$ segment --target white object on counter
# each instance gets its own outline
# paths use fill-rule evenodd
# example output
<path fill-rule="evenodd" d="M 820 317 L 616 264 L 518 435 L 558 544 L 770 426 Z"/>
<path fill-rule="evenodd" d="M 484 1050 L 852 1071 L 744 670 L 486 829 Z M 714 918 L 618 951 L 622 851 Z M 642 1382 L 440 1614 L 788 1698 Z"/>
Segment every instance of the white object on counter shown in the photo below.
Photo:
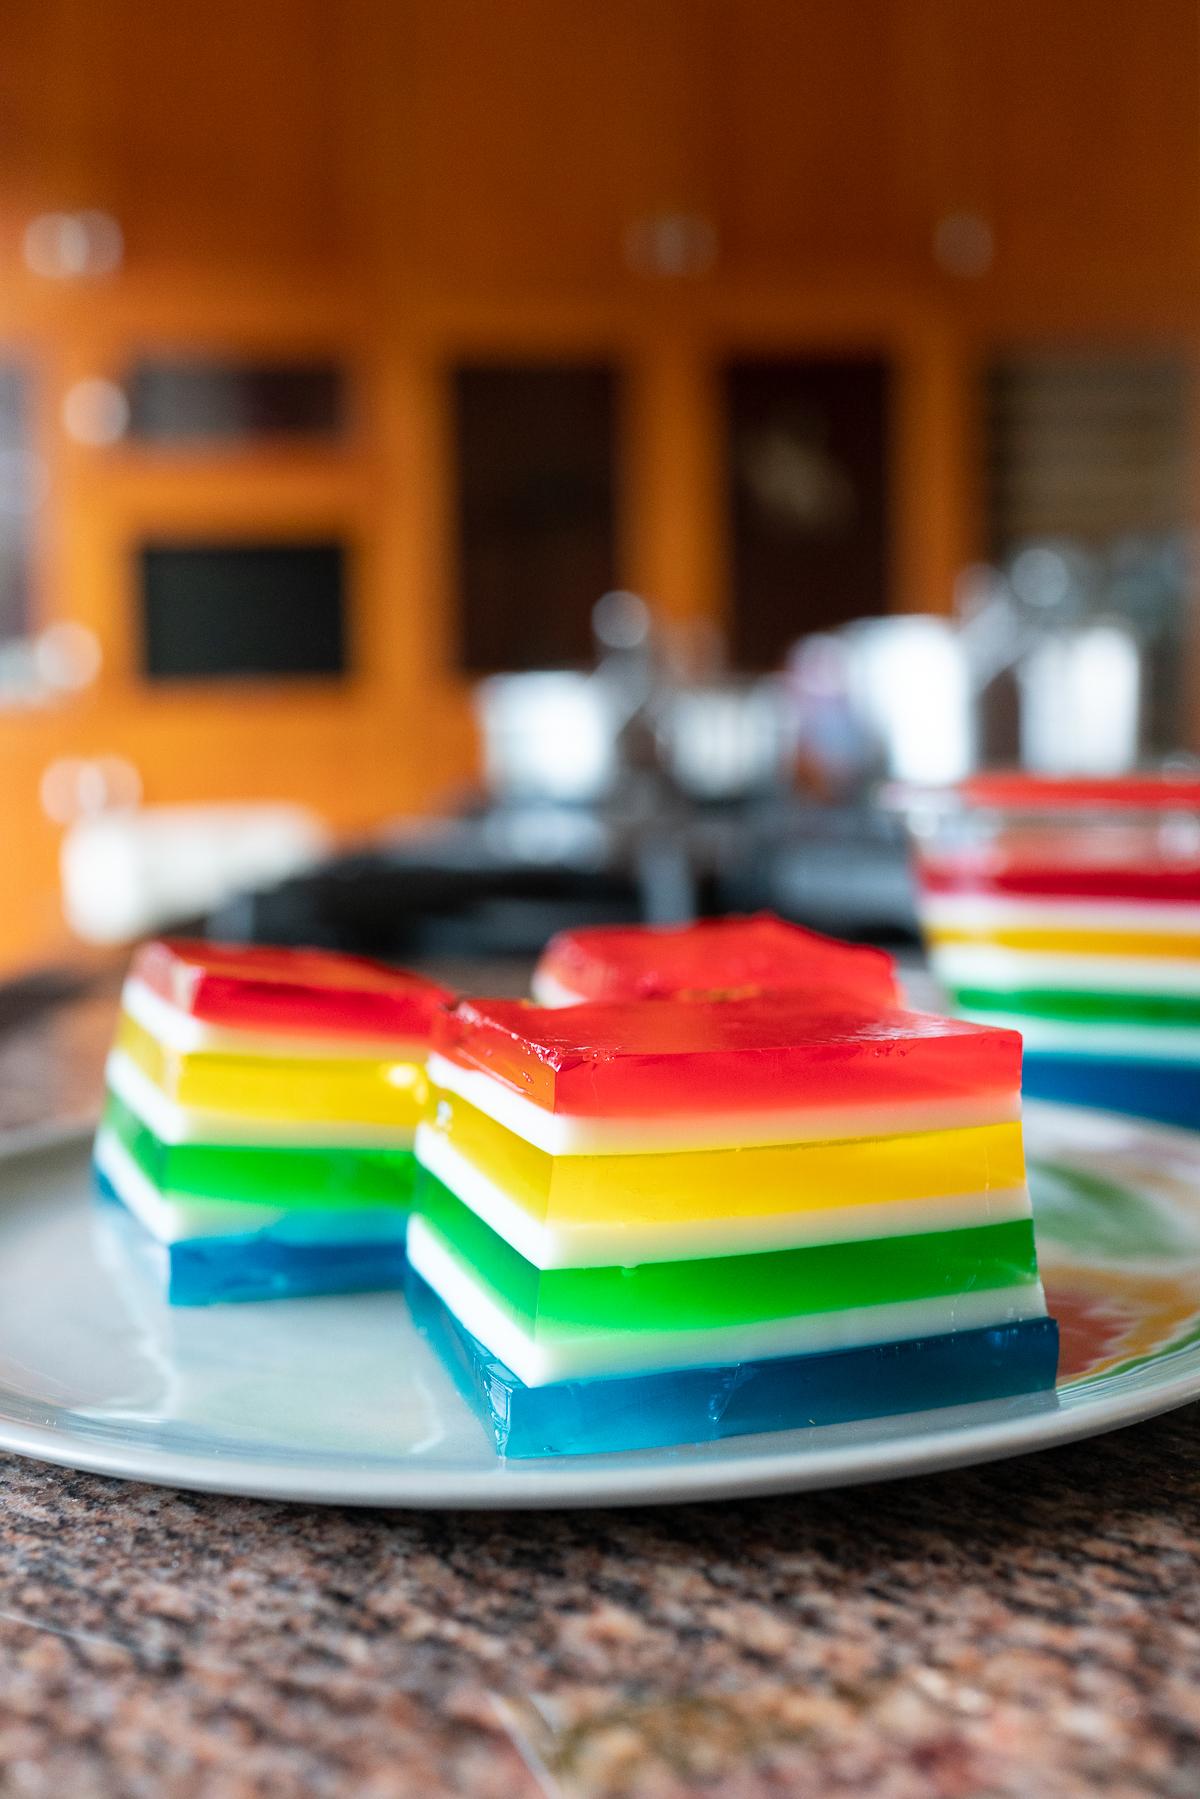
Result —
<path fill-rule="evenodd" d="M 887 774 L 894 779 L 921 784 L 949 784 L 966 776 L 975 765 L 977 752 L 974 699 L 970 669 L 960 629 L 953 620 L 917 614 L 858 620 L 845 628 L 842 635 L 850 650 L 849 693 L 858 714 L 877 742 Z"/>
<path fill-rule="evenodd" d="M 1045 774 L 1106 776 L 1127 773 L 1138 761 L 1142 706 L 1141 656 L 1136 638 L 1122 622 L 1113 619 L 1048 634 L 1027 652 L 1018 666 L 1022 766 Z"/>
<path fill-rule="evenodd" d="M 60 860 L 64 912 L 71 929 L 87 943 L 110 944 L 126 941 L 210 910 L 241 890 L 281 880 L 314 865 L 328 850 L 331 838 L 320 820 L 305 808 L 282 804 L 150 807 L 106 811 L 77 818 L 64 835 Z"/>
<path fill-rule="evenodd" d="M 658 712 L 657 737 L 662 760 L 678 786 L 691 797 L 703 801 L 738 799 L 789 786 L 795 761 L 796 727 L 787 684 L 779 677 L 766 677 L 755 680 L 728 679 L 674 689 L 663 696 Z"/>
<path fill-rule="evenodd" d="M 501 800 L 583 804 L 603 798 L 615 785 L 619 767 L 616 742 L 627 713 L 610 685 L 592 676 L 564 669 L 488 677 L 475 688 L 475 707 L 482 738 L 484 774 L 490 793 Z"/>

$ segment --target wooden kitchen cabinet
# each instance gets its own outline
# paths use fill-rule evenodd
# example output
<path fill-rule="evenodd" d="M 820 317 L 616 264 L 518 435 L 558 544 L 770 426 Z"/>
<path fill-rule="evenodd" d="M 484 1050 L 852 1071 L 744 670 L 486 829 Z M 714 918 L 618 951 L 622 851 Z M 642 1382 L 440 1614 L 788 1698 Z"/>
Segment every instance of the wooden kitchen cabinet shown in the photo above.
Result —
<path fill-rule="evenodd" d="M 157 5 L 151 0 L 45 0 L 29 23 L 20 19 L 27 0 L 18 0 L 16 16 L 3 24 L 3 45 L 31 40 L 31 52 L 9 75 L 17 107 L 11 134 L 20 137 L 16 166 L 31 171 L 20 183 L 20 200 L 30 213 L 95 209 L 111 215 L 121 228 L 127 273 L 194 272 L 215 279 L 241 272 L 326 269 L 346 252 L 347 222 L 342 36 L 337 10 L 318 0 L 208 0 L 200 7 Z M 13 188 L 5 168 L 6 200 Z"/>
<path fill-rule="evenodd" d="M 570 4 L 560 0 L 409 0 L 375 9 L 377 54 L 392 78 L 394 116 L 385 168 L 375 172 L 386 185 L 387 250 L 407 280 L 435 290 L 480 292 L 611 288 L 628 275 L 631 240 L 643 222 L 674 213 L 703 214 L 708 206 L 699 27 L 710 12 L 711 0 L 606 0 L 604 5 Z"/>
<path fill-rule="evenodd" d="M 720 272 L 736 278 L 806 282 L 843 271 L 944 287 L 970 309 L 984 302 L 1016 322 L 1037 316 L 1053 327 L 1055 309 L 1075 329 L 1153 316 L 1200 296 L 1198 85 L 1200 81 L 1200 11 L 1191 0 L 1053 0 L 859 0 L 853 8 L 832 0 L 725 0 L 702 15 L 709 69 L 704 113 L 715 183 Z"/>
<path fill-rule="evenodd" d="M 911 0 L 912 67 L 925 73 L 925 87 L 911 99 L 920 117 L 912 175 L 932 237 L 939 218 L 965 213 L 982 221 L 994 238 L 991 264 L 957 284 L 971 304 L 980 298 L 997 319 L 1078 333 L 1095 327 L 1185 316 L 1200 296 L 1198 85 L 1200 81 L 1200 11 L 1191 0 L 1152 0 L 1143 6 L 1099 0 Z"/>
<path fill-rule="evenodd" d="M 898 273 L 915 259 L 906 213 L 906 95 L 897 76 L 903 70 L 908 8 L 894 0 L 803 0 L 725 0 L 708 15 L 707 127 L 719 194 L 717 214 L 721 271 L 736 277 L 811 279 L 819 270 L 874 269 Z"/>
<path fill-rule="evenodd" d="M 900 266 L 913 258 L 904 149 L 907 120 L 895 70 L 905 64 L 906 9 L 903 0 L 858 0 L 853 14 L 838 0 L 613 0 L 591 7 L 560 0 L 441 0 L 435 7 L 412 0 L 375 13 L 376 61 L 394 69 L 396 107 L 389 154 L 394 257 L 407 274 L 435 291 L 614 290 L 634 280 L 804 277 L 830 269 Z"/>

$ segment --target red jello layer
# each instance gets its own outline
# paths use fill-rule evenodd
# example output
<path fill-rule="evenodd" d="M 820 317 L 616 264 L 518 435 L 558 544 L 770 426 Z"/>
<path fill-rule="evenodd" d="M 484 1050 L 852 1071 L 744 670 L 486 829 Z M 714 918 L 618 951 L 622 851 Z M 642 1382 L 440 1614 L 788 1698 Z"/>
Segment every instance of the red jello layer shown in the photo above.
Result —
<path fill-rule="evenodd" d="M 666 999 L 656 1002 L 594 1002 L 554 1009 L 506 1000 L 467 1000 L 437 1018 L 432 1048 L 461 1066 L 480 1070 L 547 1111 L 591 1117 L 623 1117 L 872 1104 L 929 1103 L 1018 1090 L 1022 1043 L 1019 1033 L 866 1004 L 840 994 L 779 992 L 712 1002 Z"/>
<path fill-rule="evenodd" d="M 989 862 L 978 858 L 922 858 L 917 861 L 918 882 L 925 892 L 970 895 L 1002 895 L 1013 898 L 1103 901 L 1139 901 L 1157 904 L 1200 904 L 1200 865 L 1186 865 L 1106 867 L 1102 865 L 1040 863 L 1017 861 L 1010 863 Z"/>
<path fill-rule="evenodd" d="M 364 958 L 311 949 L 228 946 L 181 940 L 159 940 L 145 944 L 135 953 L 131 972 L 157 994 L 198 1019 L 223 1026 L 334 1034 L 391 1036 L 411 1042 L 428 1039 L 435 1016 L 454 1000 L 450 993 L 431 980 Z"/>
<path fill-rule="evenodd" d="M 1019 771 L 990 771 L 970 777 L 953 790 L 971 805 L 1025 811 L 1200 811 L 1200 781 L 1193 776 L 1148 773 L 1119 777 L 1047 777 Z"/>
<path fill-rule="evenodd" d="M 865 999 L 887 1003 L 899 998 L 893 959 L 881 950 L 848 944 L 788 923 L 770 913 L 698 922 L 681 928 L 605 927 L 563 932 L 551 940 L 539 961 L 538 972 L 586 1000 L 656 999 L 788 987 L 833 987 Z"/>

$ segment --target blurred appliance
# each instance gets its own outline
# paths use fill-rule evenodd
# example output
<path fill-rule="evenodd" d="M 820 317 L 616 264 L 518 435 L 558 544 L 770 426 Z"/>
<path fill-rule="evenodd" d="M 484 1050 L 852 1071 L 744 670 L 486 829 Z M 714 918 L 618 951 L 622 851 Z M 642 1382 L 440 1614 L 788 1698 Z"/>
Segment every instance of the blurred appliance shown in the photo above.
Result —
<path fill-rule="evenodd" d="M 768 907 L 841 934 L 902 938 L 916 933 L 900 824 L 860 804 L 830 809 L 795 792 L 795 710 L 788 682 L 778 677 L 736 679 L 721 672 L 719 647 L 697 633 L 687 642 L 661 638 L 638 596 L 612 592 L 593 611 L 596 664 L 590 672 L 566 670 L 489 677 L 476 690 L 486 788 L 455 817 L 397 829 L 388 841 L 231 899 L 210 920 L 212 932 L 225 937 L 320 944 L 388 957 L 534 955 L 554 930 L 595 921 L 673 922 L 712 912 Z"/>
<path fill-rule="evenodd" d="M 618 740 L 626 715 L 615 690 L 592 675 L 564 670 L 492 676 L 479 684 L 474 698 L 481 738 L 484 778 L 489 791 L 500 801 L 587 805 L 605 798 L 615 786 L 619 772 Z"/>
<path fill-rule="evenodd" d="M 1179 747 L 1155 742 L 1152 689 L 1163 679 L 1152 658 L 1172 564 L 1161 544 L 1135 546 L 1122 540 L 1106 558 L 1070 542 L 1026 544 L 1003 569 L 979 567 L 963 571 L 952 617 L 911 615 L 858 620 L 832 634 L 818 634 L 793 646 L 788 665 L 801 758 L 831 793 L 859 793 L 880 776 L 918 785 L 950 784 L 990 762 L 1061 774 L 1121 774 L 1150 753 Z"/>
<path fill-rule="evenodd" d="M 970 771 L 977 757 L 972 672 L 962 634 L 953 621 L 934 616 L 902 615 L 857 621 L 842 631 L 848 651 L 848 692 L 868 737 L 875 742 L 885 773 L 901 780 L 935 784 L 958 780 Z"/>
<path fill-rule="evenodd" d="M 786 685 L 779 677 L 736 677 L 719 674 L 720 649 L 705 645 L 707 667 L 701 679 L 672 663 L 696 650 L 693 644 L 680 649 L 659 641 L 647 606 L 637 595 L 614 591 L 600 599 L 592 614 L 597 666 L 589 673 L 563 669 L 488 677 L 476 687 L 475 701 L 482 742 L 483 774 L 489 797 L 497 806 L 628 804 L 635 788 L 642 790 L 642 802 L 661 806 L 679 794 L 696 803 L 729 803 L 788 790 L 795 766 L 794 712 Z"/>
<path fill-rule="evenodd" d="M 553 931 L 573 925 L 620 921 L 675 922 L 706 913 L 767 907 L 838 933 L 905 938 L 916 933 L 900 824 L 861 805 L 829 809 L 794 792 L 794 709 L 787 683 L 777 678 L 740 680 L 719 675 L 712 644 L 663 644 L 637 596 L 610 593 L 593 614 L 598 660 L 592 672 L 558 671 L 488 678 L 477 692 L 486 788 L 455 817 L 398 827 L 388 840 L 234 897 L 213 912 L 209 928 L 223 938 L 323 945 L 394 958 L 534 956 Z"/>
<path fill-rule="evenodd" d="M 490 808 L 443 822 L 432 832 L 407 828 L 383 844 L 367 846 L 294 877 L 248 890 L 215 909 L 207 922 L 211 935 L 228 940 L 322 945 L 402 961 L 416 957 L 533 957 L 555 930 L 592 923 L 685 921 L 695 916 L 770 908 L 820 930 L 879 941 L 916 942 L 916 919 L 900 822 L 865 806 L 828 807 L 789 796 L 716 809 L 682 805 L 672 813 L 643 815 L 576 808 L 551 851 L 555 821 L 567 808 L 548 809 L 533 829 L 526 810 Z"/>
<path fill-rule="evenodd" d="M 678 790 L 699 802 L 730 802 L 787 790 L 793 777 L 797 744 L 794 713 L 787 688 L 780 678 L 729 680 L 669 689 L 658 698 L 654 719 L 658 750 L 664 770 Z"/>

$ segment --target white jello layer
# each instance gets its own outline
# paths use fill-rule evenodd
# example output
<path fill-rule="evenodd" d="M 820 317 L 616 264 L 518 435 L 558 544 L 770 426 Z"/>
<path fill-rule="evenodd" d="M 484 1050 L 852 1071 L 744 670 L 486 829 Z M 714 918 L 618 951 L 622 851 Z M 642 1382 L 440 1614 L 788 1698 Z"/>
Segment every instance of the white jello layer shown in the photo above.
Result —
<path fill-rule="evenodd" d="M 284 1145 L 296 1147 L 409 1148 L 414 1137 L 411 1129 L 354 1123 L 329 1123 L 317 1119 L 276 1121 L 184 1107 L 169 1098 L 123 1051 L 113 1051 L 106 1064 L 106 1080 L 110 1090 L 165 1144 L 195 1143 L 218 1145 Z"/>
<path fill-rule="evenodd" d="M 385 1037 L 352 1036 L 335 1032 L 272 1032 L 213 1025 L 175 1006 L 132 975 L 124 984 L 121 1003 L 130 1016 L 164 1046 L 181 1054 L 206 1054 L 279 1060 L 381 1060 L 422 1063 L 427 1052 L 424 1043 Z"/>
<path fill-rule="evenodd" d="M 405 1208 L 381 1206 L 371 1208 L 266 1206 L 252 1202 L 207 1200 L 159 1191 L 112 1132 L 101 1129 L 94 1150 L 96 1164 L 126 1206 L 156 1239 L 165 1245 L 199 1238 L 255 1236 L 269 1231 L 274 1240 L 303 1244 L 397 1241 L 405 1234 Z"/>
<path fill-rule="evenodd" d="M 776 1110 L 757 1106 L 731 1111 L 640 1117 L 598 1117 L 549 1112 L 482 1071 L 462 1067 L 435 1053 L 428 1062 L 430 1085 L 447 1089 L 523 1140 L 551 1156 L 674 1152 L 834 1141 L 918 1133 L 1014 1121 L 1020 1118 L 1020 1094 L 1013 1090 L 938 1101 L 922 1100 L 904 1104 L 792 1107 Z"/>
<path fill-rule="evenodd" d="M 933 945 L 929 956 L 937 977 L 953 988 L 1006 989 L 1017 988 L 1098 993 L 1111 992 L 1175 995 L 1200 995 L 1200 958 L 1184 959 L 1025 951 L 990 945 Z"/>
<path fill-rule="evenodd" d="M 468 1330 L 527 1386 L 541 1386 L 555 1381 L 698 1366 L 723 1365 L 787 1355 L 866 1346 L 953 1331 L 987 1327 L 1045 1315 L 1044 1294 L 1036 1282 L 1001 1289 L 867 1307 L 711 1330 L 680 1332 L 595 1332 L 538 1343 L 502 1308 L 424 1219 L 413 1217 L 408 1230 L 409 1262 Z"/>
<path fill-rule="evenodd" d="M 1160 932 L 1171 934 L 1200 933 L 1200 905 L 1155 902 L 1025 898 L 1000 893 L 980 895 L 926 893 L 921 898 L 921 916 L 926 926 L 933 929 L 984 930 L 995 928 L 1065 930 Z"/>
<path fill-rule="evenodd" d="M 526 1260 L 540 1269 L 605 1267 L 751 1253 L 1002 1223 L 1029 1218 L 1031 1211 L 1027 1186 L 951 1197 L 846 1205 L 753 1217 L 682 1221 L 671 1224 L 539 1221 L 428 1124 L 418 1127 L 415 1147 L 419 1162 Z"/>

